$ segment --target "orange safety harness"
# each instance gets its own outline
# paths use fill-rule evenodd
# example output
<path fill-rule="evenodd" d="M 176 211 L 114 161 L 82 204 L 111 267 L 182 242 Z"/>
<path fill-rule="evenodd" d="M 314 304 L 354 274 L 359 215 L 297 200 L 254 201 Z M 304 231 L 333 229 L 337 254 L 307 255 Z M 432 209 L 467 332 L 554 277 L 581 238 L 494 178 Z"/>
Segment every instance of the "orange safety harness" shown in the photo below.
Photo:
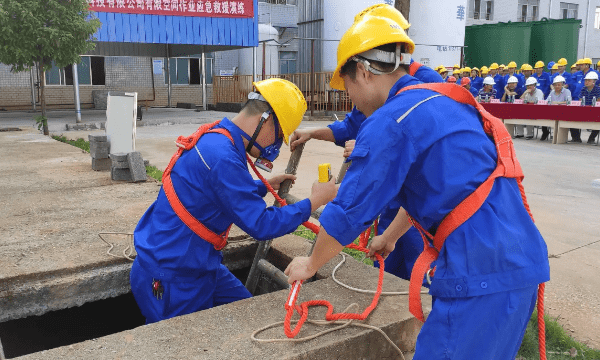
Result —
<path fill-rule="evenodd" d="M 524 206 L 533 221 L 533 217 L 530 210 L 522 183 L 524 176 L 516 155 L 511 137 L 501 120 L 493 116 L 484 109 L 465 88 L 453 84 L 437 83 L 431 83 L 404 87 L 396 95 L 411 89 L 428 89 L 450 98 L 460 103 L 470 105 L 476 108 L 482 116 L 484 132 L 492 136 L 495 144 L 498 156 L 496 169 L 492 173 L 480 186 L 445 217 L 437 229 L 434 236 L 429 233 L 409 215 L 410 221 L 420 232 L 424 242 L 424 250 L 416 260 L 411 274 L 409 290 L 409 310 L 415 317 L 424 322 L 424 318 L 420 295 L 420 290 L 424 277 L 433 275 L 434 269 L 430 268 L 432 262 L 436 260 L 447 237 L 456 229 L 471 217 L 483 204 L 487 198 L 493 186 L 495 179 L 499 177 L 514 178 L 518 184 Z M 539 350 L 541 359 L 546 359 L 545 344 L 544 301 L 544 292 L 545 284 L 541 283 L 538 289 L 538 300 Z M 433 247 L 429 245 L 429 240 L 433 242 Z"/>
<path fill-rule="evenodd" d="M 173 156 L 163 174 L 162 178 L 164 191 L 169 203 L 174 211 L 183 223 L 187 226 L 197 235 L 213 245 L 216 250 L 222 250 L 227 244 L 227 239 L 231 224 L 223 234 L 218 234 L 212 231 L 205 226 L 189 212 L 181 202 L 174 188 L 171 178 L 171 171 L 177 161 L 184 152 L 193 148 L 201 137 L 207 133 L 218 133 L 226 136 L 234 143 L 232 136 L 226 128 L 213 128 L 220 123 L 220 120 L 200 126 L 197 131 L 187 137 L 179 136 L 176 143 L 179 148 Z M 247 161 L 270 192 L 274 194 L 282 206 L 286 205 L 285 201 L 278 197 L 274 190 L 266 180 L 259 173 L 246 153 Z M 318 227 L 312 223 L 306 222 L 302 224 L 314 232 L 318 232 Z"/>
<path fill-rule="evenodd" d="M 413 61 L 409 66 L 409 74 L 410 76 L 414 76 L 421 66 L 423 66 L 422 64 L 415 61 Z"/>

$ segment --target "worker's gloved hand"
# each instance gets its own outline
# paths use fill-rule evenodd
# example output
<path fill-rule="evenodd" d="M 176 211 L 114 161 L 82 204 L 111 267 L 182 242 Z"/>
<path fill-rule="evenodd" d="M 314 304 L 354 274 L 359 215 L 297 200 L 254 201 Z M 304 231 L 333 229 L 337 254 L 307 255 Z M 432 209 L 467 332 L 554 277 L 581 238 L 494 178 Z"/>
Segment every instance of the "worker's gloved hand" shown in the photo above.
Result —
<path fill-rule="evenodd" d="M 378 253 L 385 259 L 395 248 L 396 241 L 387 239 L 384 235 L 374 236 L 369 247 L 369 252 L 367 256 L 375 261 L 375 254 Z"/>
<path fill-rule="evenodd" d="M 279 190 L 282 183 L 286 180 L 291 180 L 293 185 L 294 184 L 297 177 L 295 175 L 289 174 L 281 174 L 283 175 L 278 175 L 271 178 L 266 181 L 272 186 L 274 190 Z"/>
<path fill-rule="evenodd" d="M 350 156 L 354 148 L 356 140 L 349 140 L 345 142 L 345 144 L 343 156 L 347 158 L 348 157 Z"/>
<path fill-rule="evenodd" d="M 317 209 L 321 206 L 326 204 L 331 201 L 336 197 L 338 188 L 335 183 L 335 178 L 332 177 L 330 181 L 322 183 L 315 181 L 312 186 L 311 193 L 309 198 L 311 202 L 311 211 L 315 211 Z"/>
<path fill-rule="evenodd" d="M 291 151 L 294 151 L 296 147 L 297 146 L 306 142 L 312 138 L 311 131 L 309 130 L 299 130 L 299 129 L 294 131 L 294 133 L 290 136 L 290 140 L 289 142 Z"/>
<path fill-rule="evenodd" d="M 318 270 L 311 266 L 310 257 L 296 257 L 290 263 L 285 270 L 284 274 L 288 276 L 288 283 L 292 285 L 294 281 L 301 280 L 305 280 L 310 278 L 314 276 Z"/>

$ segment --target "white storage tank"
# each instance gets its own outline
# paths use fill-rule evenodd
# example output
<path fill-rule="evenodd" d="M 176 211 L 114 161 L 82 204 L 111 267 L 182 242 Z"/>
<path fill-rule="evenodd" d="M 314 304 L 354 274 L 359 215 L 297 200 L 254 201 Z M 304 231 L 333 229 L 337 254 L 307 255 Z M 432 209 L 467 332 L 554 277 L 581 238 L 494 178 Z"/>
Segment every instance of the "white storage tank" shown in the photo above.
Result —
<path fill-rule="evenodd" d="M 461 48 L 464 44 L 467 9 L 467 0 L 446 0 L 442 2 L 435 0 L 412 0 L 410 6 L 409 21 L 411 25 L 408 34 L 416 45 L 413 59 L 434 69 L 439 64 L 449 67 L 460 62 Z"/>
<path fill-rule="evenodd" d="M 274 39 L 275 41 L 267 41 L 264 46 L 265 54 L 265 75 L 279 75 L 279 70 L 278 47 L 276 41 L 279 41 L 279 37 L 277 29 L 267 24 L 258 24 L 259 41 L 270 39 Z M 252 75 L 253 53 L 252 48 L 245 48 L 239 51 L 239 75 Z M 256 73 L 259 78 L 262 74 L 263 60 L 263 43 L 260 43 L 256 49 Z"/>
<path fill-rule="evenodd" d="M 328 40 L 340 40 L 343 35 L 350 27 L 353 24 L 354 18 L 359 12 L 372 5 L 384 3 L 394 6 L 394 0 L 388 0 L 384 1 L 380 0 L 325 0 L 323 12 L 324 16 L 323 22 L 324 24 L 323 39 Z M 337 48 L 340 41 L 325 41 L 323 44 L 323 71 L 334 71 L 337 64 Z M 412 3 L 411 5 L 411 13 L 412 11 Z"/>

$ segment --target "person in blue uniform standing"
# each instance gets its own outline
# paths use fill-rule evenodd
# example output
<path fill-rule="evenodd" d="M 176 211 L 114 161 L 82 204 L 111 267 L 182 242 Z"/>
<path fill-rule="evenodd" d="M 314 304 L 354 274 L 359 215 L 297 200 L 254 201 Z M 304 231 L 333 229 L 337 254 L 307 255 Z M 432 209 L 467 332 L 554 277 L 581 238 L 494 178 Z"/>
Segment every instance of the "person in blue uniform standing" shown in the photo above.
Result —
<path fill-rule="evenodd" d="M 504 80 L 504 77 L 499 72 L 499 65 L 496 63 L 492 63 L 489 69 L 489 77 L 490 75 L 493 79 L 495 84 L 494 88 L 496 91 L 497 95 L 496 95 L 498 99 L 502 98 L 504 94 L 504 88 L 506 84 Z"/>
<path fill-rule="evenodd" d="M 555 77 L 559 75 L 563 77 L 565 80 L 565 88 L 569 89 L 571 91 L 573 98 L 573 100 L 579 100 L 575 97 L 578 95 L 573 92 L 574 83 L 573 85 L 573 83 L 572 74 L 571 74 L 565 70 L 568 63 L 566 59 L 565 58 L 561 58 L 554 64 L 558 67 L 557 68 L 558 71 L 551 75 L 551 80 L 553 81 Z"/>
<path fill-rule="evenodd" d="M 437 92 L 423 89 L 409 90 L 397 95 L 401 89 L 422 83 L 407 73 L 406 59 L 414 50 L 414 44 L 404 31 L 388 18 L 365 16 L 349 28 L 340 41 L 337 54 L 338 62 L 330 84 L 333 88 L 346 90 L 357 107 L 367 118 L 360 127 L 351 159 L 352 163 L 335 199 L 326 206 L 320 218 L 321 227 L 312 256 L 294 258 L 285 271 L 291 283 L 312 277 L 321 266 L 331 259 L 368 227 L 390 201 L 395 200 L 424 228 L 434 232 L 448 213 L 479 186 L 496 168 L 498 155 L 494 143 L 483 130 L 479 112 L 471 106 L 457 102 Z M 500 177 L 495 180 L 490 194 L 482 207 L 447 238 L 435 262 L 436 270 L 431 283 L 430 293 L 434 298 L 432 310 L 418 336 L 414 359 L 514 359 L 535 304 L 538 284 L 549 280 L 549 268 L 546 245 L 524 206 L 516 180 Z M 371 246 L 371 252 L 386 255 L 397 241 L 397 229 L 394 222 Z M 453 85 L 440 85 L 445 89 Z"/>
<path fill-rule="evenodd" d="M 537 82 L 537 86 L 543 93 L 545 98 L 547 98 L 551 90 L 550 85 L 550 77 L 548 73 L 544 72 L 545 65 L 543 61 L 537 61 L 534 67 L 535 72 L 532 76 L 536 78 Z"/>
<path fill-rule="evenodd" d="M 507 73 L 504 77 L 504 83 L 508 85 L 508 80 L 510 77 L 514 77 L 518 80 L 517 87 L 520 91 L 524 91 L 525 89 L 525 83 L 523 75 L 516 73 L 516 69 L 517 65 L 516 62 L 512 61 L 507 65 L 508 75 Z"/>
<path fill-rule="evenodd" d="M 247 298 L 251 295 L 242 284 L 222 263 L 223 256 L 220 250 L 225 245 L 228 231 L 233 223 L 257 240 L 272 239 L 292 232 L 303 222 L 308 220 L 311 212 L 332 199 L 336 191 L 334 182 L 315 183 L 310 197 L 295 204 L 282 207 L 267 207 L 263 198 L 268 190 L 260 180 L 254 181 L 247 168 L 247 153 L 256 159 L 263 169 L 270 169 L 283 142 L 288 143 L 288 137 L 299 125 L 306 110 L 306 102 L 300 90 L 293 84 L 285 80 L 274 78 L 254 83 L 255 88 L 240 113 L 230 120 L 226 118 L 217 123 L 203 126 L 190 138 L 179 138 L 177 142 L 188 149 L 174 156 L 163 177 L 163 184 L 156 200 L 143 215 L 134 232 L 135 247 L 137 254 L 130 275 L 132 292 L 147 324 Z M 269 179 L 269 184 L 277 189 L 282 181 L 296 178 L 290 175 L 280 175 Z"/>
<path fill-rule="evenodd" d="M 479 91 L 483 86 L 483 78 L 479 76 L 480 74 L 479 75 L 480 70 L 476 67 L 473 67 L 471 71 L 470 84 L 470 88 L 474 89 L 473 90 L 472 93 L 478 93 Z"/>
<path fill-rule="evenodd" d="M 343 121 L 337 121 L 324 128 L 306 129 L 295 130 L 290 139 L 290 148 L 293 152 L 295 147 L 311 139 L 323 140 L 333 142 L 337 145 L 345 148 L 344 156 L 348 157 L 352 152 L 359 129 L 366 118 L 355 106 L 352 111 L 346 115 Z M 413 265 L 422 250 L 422 238 L 416 229 L 411 226 L 398 241 L 396 249 L 385 259 L 385 271 L 404 279 L 409 280 Z M 385 4 L 377 4 L 366 9 L 356 17 L 355 21 L 366 14 L 387 17 L 405 29 L 410 26 L 401 13 L 392 6 Z M 391 202 L 382 212 L 379 220 L 378 233 L 384 232 L 391 223 L 400 209 L 398 202 Z M 442 76 L 437 75 L 433 69 L 422 65 L 415 73 L 414 77 L 425 83 L 438 82 L 443 82 Z M 378 267 L 378 261 L 373 264 Z M 411 60 L 411 65 L 415 62 Z"/>

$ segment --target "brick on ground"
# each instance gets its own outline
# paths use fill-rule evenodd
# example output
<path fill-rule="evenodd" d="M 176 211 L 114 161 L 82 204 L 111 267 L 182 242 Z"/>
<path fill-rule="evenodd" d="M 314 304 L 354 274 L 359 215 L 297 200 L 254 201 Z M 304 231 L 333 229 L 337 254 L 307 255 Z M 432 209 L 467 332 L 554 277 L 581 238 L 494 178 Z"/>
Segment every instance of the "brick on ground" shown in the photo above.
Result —
<path fill-rule="evenodd" d="M 146 168 L 145 170 L 144 162 L 143 158 L 140 152 L 132 152 L 127 155 L 129 165 L 129 169 L 131 173 L 132 181 L 137 182 L 143 182 L 147 181 Z"/>
<path fill-rule="evenodd" d="M 92 158 L 97 159 L 105 159 L 109 158 L 110 144 L 109 142 L 90 142 L 90 154 Z"/>
<path fill-rule="evenodd" d="M 111 176 L 112 180 L 117 181 L 132 181 L 131 173 L 129 169 L 121 169 L 111 168 Z"/>
<path fill-rule="evenodd" d="M 110 170 L 111 168 L 111 160 L 107 158 L 103 159 L 100 159 L 92 158 L 92 169 L 95 171 L 101 171 Z"/>

